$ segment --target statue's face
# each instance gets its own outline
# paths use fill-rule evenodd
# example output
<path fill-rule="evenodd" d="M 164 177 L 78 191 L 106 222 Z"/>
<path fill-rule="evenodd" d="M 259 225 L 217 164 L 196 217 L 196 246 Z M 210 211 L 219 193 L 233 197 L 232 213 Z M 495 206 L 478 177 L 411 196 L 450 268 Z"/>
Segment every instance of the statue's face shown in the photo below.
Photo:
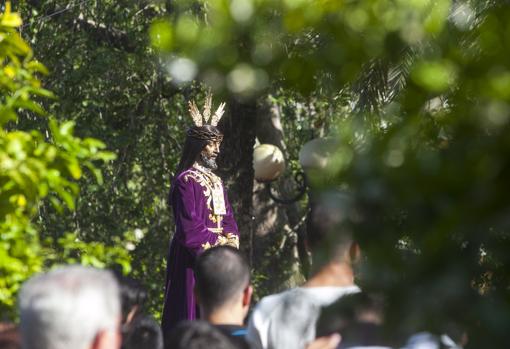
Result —
<path fill-rule="evenodd" d="M 220 148 L 220 144 L 222 144 L 218 141 L 209 141 L 202 152 L 203 153 L 209 157 L 211 157 L 216 158 L 219 154 Z"/>
<path fill-rule="evenodd" d="M 211 169 L 217 169 L 216 159 L 219 154 L 220 150 L 220 146 L 221 142 L 219 141 L 209 141 L 207 145 L 205 146 L 200 155 L 201 161 L 204 166 Z"/>

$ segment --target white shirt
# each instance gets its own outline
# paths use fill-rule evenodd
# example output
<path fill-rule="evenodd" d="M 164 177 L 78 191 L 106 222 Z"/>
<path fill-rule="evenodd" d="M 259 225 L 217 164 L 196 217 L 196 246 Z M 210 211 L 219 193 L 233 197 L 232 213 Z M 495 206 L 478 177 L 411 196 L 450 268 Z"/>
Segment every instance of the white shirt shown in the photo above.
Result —
<path fill-rule="evenodd" d="M 361 291 L 356 285 L 342 287 L 300 287 L 288 290 L 281 293 L 264 297 L 257 305 L 253 311 L 248 324 L 246 336 L 255 349 L 299 349 L 304 347 L 315 338 L 315 327 L 322 307 L 328 306 L 343 296 Z"/>

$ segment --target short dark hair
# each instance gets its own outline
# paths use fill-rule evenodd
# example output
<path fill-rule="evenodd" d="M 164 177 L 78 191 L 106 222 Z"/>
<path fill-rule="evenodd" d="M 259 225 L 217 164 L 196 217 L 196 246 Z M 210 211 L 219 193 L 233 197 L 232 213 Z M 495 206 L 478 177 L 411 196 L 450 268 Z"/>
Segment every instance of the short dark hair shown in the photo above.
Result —
<path fill-rule="evenodd" d="M 235 349 L 235 347 L 229 338 L 218 329 L 214 327 L 210 324 L 204 321 L 198 320 L 193 321 L 184 321 L 179 323 L 169 334 L 165 341 L 165 349 Z"/>
<path fill-rule="evenodd" d="M 129 325 L 129 329 L 123 335 L 122 349 L 137 349 L 141 348 L 146 349 L 163 349 L 163 338 L 160 325 L 150 316 L 142 315 L 138 315 Z"/>
<path fill-rule="evenodd" d="M 143 311 L 144 304 L 147 298 L 147 293 L 145 289 L 139 281 L 133 278 L 123 275 L 118 269 L 113 269 L 113 273 L 118 282 L 121 299 L 122 323 L 125 323 L 130 312 L 137 307 L 136 314 Z"/>
<path fill-rule="evenodd" d="M 250 269 L 248 263 L 240 252 L 235 248 L 228 246 L 217 246 L 206 251 L 198 257 L 195 267 L 196 291 L 201 305 L 205 308 L 211 310 L 221 306 L 229 301 L 234 296 L 245 288 L 249 284 L 250 278 Z"/>
<path fill-rule="evenodd" d="M 350 195 L 344 191 L 336 190 L 329 190 L 315 196 L 310 203 L 311 209 L 308 217 L 307 236 L 312 252 L 328 252 L 331 258 L 351 247 L 353 241 L 353 235 L 350 229 L 349 222 L 353 211 L 352 206 L 352 200 Z"/>
<path fill-rule="evenodd" d="M 344 296 L 332 304 L 322 309 L 321 313 L 316 325 L 316 336 L 326 336 L 336 332 L 340 333 L 342 337 L 342 342 L 339 348 L 355 346 L 389 346 L 393 347 L 396 344 L 386 338 L 382 325 L 384 320 L 385 306 L 386 308 L 384 297 L 379 294 L 369 294 L 362 292 Z M 394 335 L 392 339 L 397 341 Z"/>

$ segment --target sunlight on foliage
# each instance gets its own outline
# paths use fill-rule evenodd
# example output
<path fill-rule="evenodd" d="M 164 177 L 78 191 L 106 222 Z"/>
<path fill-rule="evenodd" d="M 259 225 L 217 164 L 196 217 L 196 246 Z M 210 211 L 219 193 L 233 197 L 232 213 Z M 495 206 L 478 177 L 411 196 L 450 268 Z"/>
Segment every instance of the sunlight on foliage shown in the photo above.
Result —
<path fill-rule="evenodd" d="M 114 262 L 119 262 L 127 273 L 130 261 L 125 249 L 98 243 L 89 244 L 78 240 L 73 234 L 55 241 L 40 241 L 39 233 L 32 221 L 38 212 L 42 200 L 48 199 L 57 211 L 74 210 L 79 191 L 78 180 L 84 176 L 83 168 L 87 168 L 100 184 L 103 177 L 97 163 L 111 161 L 116 155 L 104 150 L 105 146 L 101 141 L 91 138 L 79 138 L 74 135 L 74 122 L 70 121 L 60 123 L 50 116 L 46 135 L 37 130 L 25 131 L 15 129 L 21 115 L 28 113 L 36 114 L 42 117 L 49 117 L 38 101 L 41 98 L 54 98 L 54 94 L 40 86 L 39 74 L 48 74 L 47 69 L 33 58 L 33 51 L 16 31 L 22 22 L 18 14 L 11 11 L 10 3 L 6 2 L 4 13 L 0 15 L 0 118 L 0 275 L 0 312 L 5 316 L 12 315 L 17 293 L 23 281 L 33 274 L 56 263 L 79 263 L 101 267 Z"/>

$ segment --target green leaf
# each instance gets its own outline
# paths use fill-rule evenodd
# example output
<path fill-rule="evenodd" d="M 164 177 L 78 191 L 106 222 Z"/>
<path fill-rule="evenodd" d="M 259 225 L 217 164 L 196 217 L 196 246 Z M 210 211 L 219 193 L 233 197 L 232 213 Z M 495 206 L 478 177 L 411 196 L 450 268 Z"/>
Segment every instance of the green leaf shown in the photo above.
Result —
<path fill-rule="evenodd" d="M 55 190 L 60 198 L 64 201 L 69 209 L 74 210 L 75 208 L 75 204 L 73 195 L 66 191 L 65 189 L 61 188 L 56 188 Z"/>
<path fill-rule="evenodd" d="M 173 44 L 174 39 L 173 28 L 168 20 L 158 20 L 152 24 L 149 31 L 149 35 L 152 45 L 160 50 L 169 51 L 172 49 L 174 42 Z"/>
<path fill-rule="evenodd" d="M 59 214 L 63 214 L 64 210 L 61 202 L 59 199 L 52 195 L 49 198 L 50 201 L 52 205 L 57 211 Z"/>
<path fill-rule="evenodd" d="M 67 167 L 73 178 L 76 179 L 76 180 L 81 178 L 82 172 L 78 162 L 76 160 L 72 160 L 67 163 Z"/>
<path fill-rule="evenodd" d="M 27 99 L 21 99 L 21 98 L 16 100 L 13 104 L 13 108 L 17 108 L 30 110 L 38 114 L 42 115 L 46 114 L 45 110 L 42 107 L 42 106 L 35 102 L 31 100 Z"/>
<path fill-rule="evenodd" d="M 43 88 L 34 88 L 29 91 L 35 95 L 36 95 L 52 99 L 55 99 L 56 97 L 54 93 L 50 91 Z"/>
<path fill-rule="evenodd" d="M 8 122 L 17 120 L 17 115 L 12 109 L 5 107 L 0 107 L 0 127 L 4 125 Z"/>
<path fill-rule="evenodd" d="M 64 136 L 68 136 L 73 134 L 75 123 L 72 121 L 66 121 L 61 124 L 59 128 L 59 133 Z"/>
<path fill-rule="evenodd" d="M 27 68 L 27 69 L 41 73 L 48 76 L 49 72 L 48 70 L 41 62 L 33 60 L 29 62 L 24 66 Z"/>
<path fill-rule="evenodd" d="M 428 90 L 434 92 L 444 92 L 454 84 L 457 76 L 457 72 L 455 66 L 451 63 L 447 61 L 433 61 L 429 62 L 425 61 L 417 64 L 410 75 L 415 83 Z"/>
<path fill-rule="evenodd" d="M 10 27 L 14 28 L 18 27 L 22 25 L 22 21 L 20 16 L 16 13 L 4 13 L 4 14 L 0 16 L 0 25 L 7 27 Z"/>

